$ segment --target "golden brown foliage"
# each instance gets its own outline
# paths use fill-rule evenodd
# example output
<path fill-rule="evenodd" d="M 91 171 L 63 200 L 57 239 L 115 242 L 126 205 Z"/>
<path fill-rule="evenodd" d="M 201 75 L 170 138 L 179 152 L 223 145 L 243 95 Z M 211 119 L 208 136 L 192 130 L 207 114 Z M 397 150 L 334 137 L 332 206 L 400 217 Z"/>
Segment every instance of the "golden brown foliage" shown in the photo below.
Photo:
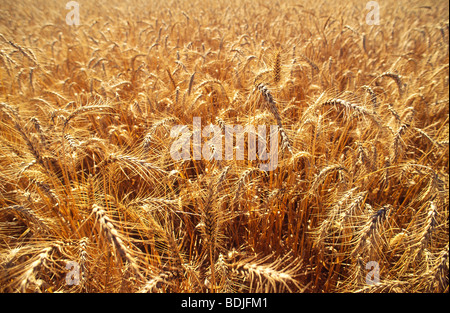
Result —
<path fill-rule="evenodd" d="M 448 292 L 449 192 L 449 37 L 448 4 L 444 1 L 384 1 L 380 8 L 381 25 L 367 25 L 365 2 L 231 1 L 80 1 L 80 25 L 66 25 L 66 4 L 60 1 L 2 1 L 0 24 L 0 292 Z M 259 170 L 259 160 L 174 160 L 170 154 L 172 126 L 184 125 L 192 130 L 193 117 L 201 117 L 203 126 L 215 123 L 224 133 L 225 125 L 279 125 L 280 145 L 277 169 L 267 172 Z M 379 264 L 380 282 L 374 286 L 366 284 L 367 265 L 371 260 Z M 80 265 L 79 284 L 68 284 L 66 264 L 72 260 Z"/>

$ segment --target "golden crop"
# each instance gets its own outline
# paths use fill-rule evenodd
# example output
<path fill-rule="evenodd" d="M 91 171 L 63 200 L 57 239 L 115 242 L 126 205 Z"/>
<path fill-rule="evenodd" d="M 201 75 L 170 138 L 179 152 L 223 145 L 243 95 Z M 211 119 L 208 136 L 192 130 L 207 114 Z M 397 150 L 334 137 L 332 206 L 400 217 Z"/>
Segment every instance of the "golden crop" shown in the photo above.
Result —
<path fill-rule="evenodd" d="M 228 0 L 79 1 L 79 26 L 66 24 L 66 2 L 49 0 L 1 2 L 0 20 L 0 292 L 448 292 L 449 192 L 449 9 L 447 1 L 380 1 L 380 25 L 368 25 L 365 18 L 369 12 L 364 1 L 250 1 Z M 185 125 L 192 131 L 194 117 L 201 117 L 202 125 L 219 125 L 224 138 L 226 125 L 277 125 L 280 141 L 276 170 L 262 172 L 260 154 L 255 161 L 248 158 L 249 139 L 245 136 L 245 160 L 208 158 L 176 160 L 171 156 L 172 126 Z M 374 270 L 379 273 L 378 284 L 368 283 Z M 216 150 L 202 137 L 203 148 Z"/>

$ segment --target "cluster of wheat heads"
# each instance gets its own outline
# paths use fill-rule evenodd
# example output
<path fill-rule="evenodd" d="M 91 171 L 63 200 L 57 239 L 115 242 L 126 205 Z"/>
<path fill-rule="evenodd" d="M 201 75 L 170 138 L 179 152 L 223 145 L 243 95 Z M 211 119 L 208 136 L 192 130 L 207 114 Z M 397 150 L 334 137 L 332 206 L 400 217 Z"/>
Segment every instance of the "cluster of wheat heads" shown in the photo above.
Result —
<path fill-rule="evenodd" d="M 97 3 L 80 0 L 80 25 L 67 25 L 65 2 L 48 1 L 2 1 L 0 26 L 0 291 L 12 292 L 448 292 L 449 124 L 449 38 L 448 5 L 445 1 L 415 2 L 380 1 L 380 25 L 367 25 L 365 3 L 358 1 L 345 3 L 282 1 L 112 1 Z M 169 148 L 176 139 L 169 135 L 174 124 L 192 128 L 193 117 L 202 117 L 202 125 L 279 125 L 280 144 L 277 169 L 266 172 L 259 170 L 259 160 L 172 159 Z M 379 283 L 367 284 L 368 264 L 377 264 Z"/>

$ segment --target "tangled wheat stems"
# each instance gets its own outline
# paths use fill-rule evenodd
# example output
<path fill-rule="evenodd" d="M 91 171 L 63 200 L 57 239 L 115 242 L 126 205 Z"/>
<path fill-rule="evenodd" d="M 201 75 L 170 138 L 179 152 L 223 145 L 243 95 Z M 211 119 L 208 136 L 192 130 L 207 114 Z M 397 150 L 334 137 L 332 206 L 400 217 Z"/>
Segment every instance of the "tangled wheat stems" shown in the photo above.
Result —
<path fill-rule="evenodd" d="M 83 3 L 79 25 L 67 25 L 64 20 L 67 10 L 55 1 L 4 2 L 0 27 L 0 292 L 448 292 L 448 161 L 449 43 L 448 4 L 442 1 L 422 2 L 387 1 L 380 25 L 366 25 L 364 4 L 354 1 L 333 4 L 259 1 L 148 1 L 130 0 L 127 5 L 119 1 L 95 4 Z M 218 125 L 222 146 L 228 125 L 250 126 L 277 125 L 280 142 L 276 169 L 262 172 L 263 154 L 249 159 L 250 136 L 262 144 L 269 141 L 263 136 L 247 133 L 239 150 L 234 144 L 232 159 L 214 157 L 221 147 L 210 144 L 209 137 L 201 136 L 200 144 L 211 157 L 194 159 L 197 134 L 192 119 L 201 116 L 202 126 Z M 189 143 L 188 158 L 176 160 L 171 156 L 171 145 L 181 138 Z M 375 285 L 366 283 L 369 262 L 377 262 L 380 282 Z M 186 137 L 171 137 L 171 129 L 180 124 L 190 131 Z M 76 262 L 79 275 L 68 277 L 68 262 Z M 242 149 L 244 161 L 235 157 Z"/>

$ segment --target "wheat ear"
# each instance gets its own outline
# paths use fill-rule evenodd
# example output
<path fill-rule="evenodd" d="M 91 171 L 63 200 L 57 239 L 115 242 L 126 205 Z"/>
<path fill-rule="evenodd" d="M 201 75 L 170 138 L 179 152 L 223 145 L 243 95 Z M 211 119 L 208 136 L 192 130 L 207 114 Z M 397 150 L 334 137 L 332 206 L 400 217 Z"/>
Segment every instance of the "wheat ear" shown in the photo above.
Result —
<path fill-rule="evenodd" d="M 100 224 L 101 229 L 105 234 L 107 239 L 115 248 L 119 253 L 119 255 L 124 262 L 128 262 L 129 265 L 138 277 L 143 278 L 136 261 L 129 250 L 129 249 L 125 244 L 121 236 L 116 229 L 112 221 L 109 217 L 104 209 L 94 203 L 93 208 L 93 212 Z"/>
<path fill-rule="evenodd" d="M 272 113 L 276 120 L 278 125 L 282 140 L 282 149 L 287 148 L 291 154 L 292 155 L 294 154 L 293 151 L 291 143 L 283 127 L 281 118 L 278 111 L 275 101 L 269 89 L 263 84 L 258 84 L 256 87 L 261 93 L 264 97 L 266 101 L 268 109 Z"/>

